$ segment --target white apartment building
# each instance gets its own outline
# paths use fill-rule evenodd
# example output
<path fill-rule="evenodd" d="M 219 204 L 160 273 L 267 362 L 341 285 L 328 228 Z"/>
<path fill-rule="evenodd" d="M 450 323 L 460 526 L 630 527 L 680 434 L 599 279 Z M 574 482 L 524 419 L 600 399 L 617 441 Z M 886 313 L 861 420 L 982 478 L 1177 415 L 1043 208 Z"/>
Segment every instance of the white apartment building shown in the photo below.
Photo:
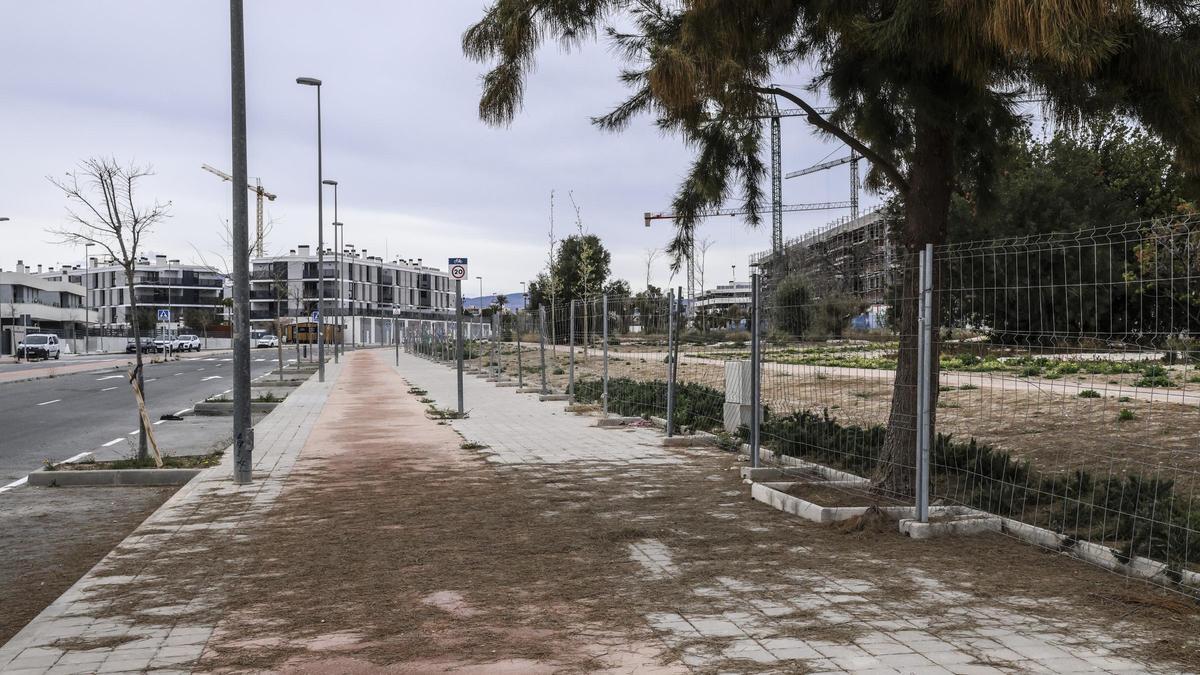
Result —
<path fill-rule="evenodd" d="M 64 280 L 45 279 L 24 265 L 23 261 L 18 261 L 16 270 L 11 272 L 0 271 L 0 353 L 11 354 L 16 343 L 26 334 L 47 331 L 66 337 L 82 335 L 88 324 L 95 323 L 96 314 L 87 310 L 84 301 L 84 289 L 81 285 Z"/>
<path fill-rule="evenodd" d="M 422 259 L 385 261 L 380 257 L 347 248 L 340 257 L 327 248 L 324 257 L 325 322 L 342 325 L 346 343 L 385 344 L 392 340 L 392 324 L 396 319 L 405 321 L 402 330 L 409 321 L 445 321 L 454 318 L 455 304 L 453 284 L 447 272 L 424 265 Z M 309 320 L 318 306 L 318 284 L 317 253 L 305 244 L 284 255 L 259 258 L 251 260 L 251 328 L 273 333 L 277 316 L 285 323 Z"/>
<path fill-rule="evenodd" d="M 749 309 L 751 304 L 751 284 L 747 282 L 735 282 L 727 284 L 719 284 L 713 289 L 706 290 L 697 296 L 694 307 L 698 311 L 708 313 L 725 312 L 730 309 L 736 307 L 744 312 L 743 316 L 748 316 Z"/>
<path fill-rule="evenodd" d="M 224 301 L 230 294 L 226 287 L 226 276 L 210 266 L 182 263 L 177 259 L 169 259 L 165 254 L 140 259 L 135 269 L 134 291 L 138 306 L 154 311 L 156 320 L 159 310 L 169 310 L 170 321 L 155 321 L 152 325 L 140 327 L 145 331 L 161 327 L 174 332 L 185 330 L 184 321 L 189 310 L 205 310 L 218 319 L 213 323 L 227 323 L 229 311 Z M 67 281 L 85 286 L 87 297 L 87 305 L 97 312 L 96 323 L 105 328 L 117 330 L 128 328 L 130 299 L 124 271 L 114 260 L 92 257 L 86 266 L 66 266 L 40 274 L 44 279 Z"/>

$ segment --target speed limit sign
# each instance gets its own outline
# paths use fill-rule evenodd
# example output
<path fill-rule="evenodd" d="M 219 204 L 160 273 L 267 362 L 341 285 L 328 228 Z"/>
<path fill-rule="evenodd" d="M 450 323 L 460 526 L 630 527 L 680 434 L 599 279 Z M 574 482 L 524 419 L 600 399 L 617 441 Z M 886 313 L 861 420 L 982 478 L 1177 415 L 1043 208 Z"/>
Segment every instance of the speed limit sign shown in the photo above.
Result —
<path fill-rule="evenodd" d="M 468 273 L 467 258 L 449 258 L 449 273 L 451 277 L 456 280 L 462 280 L 467 278 Z"/>

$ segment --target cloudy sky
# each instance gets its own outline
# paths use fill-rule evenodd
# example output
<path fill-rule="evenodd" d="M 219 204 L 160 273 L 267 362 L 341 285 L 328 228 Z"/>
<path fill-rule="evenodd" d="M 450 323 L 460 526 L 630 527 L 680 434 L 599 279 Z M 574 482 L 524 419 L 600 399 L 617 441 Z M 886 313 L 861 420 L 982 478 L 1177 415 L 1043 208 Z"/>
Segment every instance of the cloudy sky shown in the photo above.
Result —
<path fill-rule="evenodd" d="M 325 177 L 341 181 L 339 213 L 348 242 L 379 256 L 422 258 L 444 267 L 447 256 L 469 256 L 472 276 L 483 275 L 485 293 L 517 290 L 545 264 L 551 190 L 556 191 L 556 233 L 567 234 L 575 225 L 568 193 L 573 192 L 587 230 L 600 236 L 613 255 L 613 273 L 640 289 L 645 283 L 645 249 L 666 244 L 671 234 L 667 220 L 645 229 L 641 213 L 666 209 L 689 156 L 679 139 L 659 134 L 648 117 L 618 136 L 598 131 L 588 121 L 622 99 L 617 62 L 603 43 L 569 54 L 552 45 L 544 49 L 527 91 L 526 107 L 509 129 L 488 128 L 477 119 L 478 78 L 484 68 L 463 58 L 458 44 L 463 30 L 483 12 L 484 0 L 314 2 L 307 0 L 247 0 L 246 5 L 249 171 L 280 197 L 267 210 L 275 225 L 266 247 L 273 254 L 316 240 L 315 90 L 294 84 L 298 75 L 323 79 Z M 65 201 L 45 177 L 64 173 L 82 158 L 100 154 L 154 166 L 156 175 L 144 183 L 142 197 L 172 201 L 172 218 L 154 232 L 146 248 L 188 261 L 215 257 L 230 208 L 230 186 L 199 168 L 204 163 L 230 170 L 228 5 L 218 0 L 61 0 L 31 3 L 6 0 L 0 4 L 0 63 L 0 217 L 0 268 L 11 269 L 18 259 L 47 266 L 82 261 L 82 250 L 56 243 L 45 229 L 63 223 Z M 707 256 L 707 286 L 729 279 L 732 264 L 744 280 L 748 254 L 769 247 L 769 229 L 748 230 L 738 218 L 708 220 L 699 235 L 715 241 Z M 784 169 L 795 170 L 844 151 L 816 137 L 800 119 L 784 120 Z M 848 199 L 848 167 L 785 182 L 785 203 Z M 837 216 L 842 212 L 785 215 L 785 237 L 797 236 Z M 663 256 L 652 276 L 662 286 L 670 276 Z"/>

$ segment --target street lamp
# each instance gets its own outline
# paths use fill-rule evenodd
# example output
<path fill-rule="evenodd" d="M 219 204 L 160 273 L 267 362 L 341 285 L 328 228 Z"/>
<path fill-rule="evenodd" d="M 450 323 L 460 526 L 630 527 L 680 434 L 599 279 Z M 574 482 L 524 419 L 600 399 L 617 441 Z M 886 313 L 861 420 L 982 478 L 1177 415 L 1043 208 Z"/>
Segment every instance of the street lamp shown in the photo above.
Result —
<path fill-rule="evenodd" d="M 324 306 L 324 276 L 323 261 L 324 257 L 323 236 L 323 181 L 321 123 L 321 80 L 307 77 L 298 77 L 295 82 L 300 85 L 316 87 L 317 97 L 317 150 L 318 186 L 318 298 L 317 312 L 318 375 L 319 382 L 325 382 L 324 337 L 323 329 L 325 317 Z"/>
<path fill-rule="evenodd" d="M 93 243 L 84 243 L 85 255 L 85 269 L 84 282 L 85 290 L 85 314 L 84 318 L 85 332 L 84 340 L 85 354 L 89 354 L 89 336 L 88 334 L 90 326 L 90 275 L 89 271 L 90 265 L 90 258 L 88 249 L 96 245 Z"/>
<path fill-rule="evenodd" d="M 344 224 L 335 220 L 332 224 L 335 229 L 335 263 L 337 267 L 337 291 L 338 295 L 337 304 L 339 315 L 339 332 L 335 346 L 335 363 L 337 359 L 339 350 L 344 356 L 344 324 L 345 293 L 343 272 L 344 256 Z"/>
<path fill-rule="evenodd" d="M 335 232 L 335 239 L 334 256 L 337 278 L 336 286 L 338 296 L 335 302 L 339 317 L 338 324 L 340 327 L 342 321 L 341 312 L 341 271 L 339 262 L 338 235 L 338 229 L 341 224 L 338 221 L 338 181 L 330 179 L 323 179 L 322 184 L 334 187 L 334 208 L 333 225 Z M 334 351 L 334 359 L 335 363 L 339 363 L 339 355 L 338 344 L 335 340 Z"/>

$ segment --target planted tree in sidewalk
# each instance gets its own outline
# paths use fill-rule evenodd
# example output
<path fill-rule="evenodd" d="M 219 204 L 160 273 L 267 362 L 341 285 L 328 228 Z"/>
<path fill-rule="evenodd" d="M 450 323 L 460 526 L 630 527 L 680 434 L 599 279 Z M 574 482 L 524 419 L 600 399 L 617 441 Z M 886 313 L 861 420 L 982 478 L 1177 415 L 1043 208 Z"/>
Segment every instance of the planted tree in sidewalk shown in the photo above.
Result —
<path fill-rule="evenodd" d="M 739 193 L 755 226 L 768 209 L 764 193 L 763 120 L 774 110 L 774 99 L 801 109 L 820 135 L 845 143 L 870 163 L 866 186 L 893 195 L 902 208 L 902 224 L 895 233 L 908 261 L 926 245 L 944 242 L 951 198 L 961 175 L 975 175 L 980 189 L 988 189 L 997 149 L 1021 122 L 1016 100 L 1031 94 L 1041 97 L 1050 121 L 1072 124 L 1114 111 L 1129 116 L 1178 147 L 1179 160 L 1194 167 L 1200 157 L 1200 67 L 1200 7 L 1178 0 L 1088 0 L 965 2 L 954 0 L 890 0 L 687 2 L 604 0 L 495 0 L 462 38 L 465 55 L 494 65 L 484 77 L 479 112 L 485 123 L 507 125 L 522 105 L 525 80 L 544 40 L 574 47 L 604 31 L 629 64 L 620 76 L 633 90 L 628 99 L 595 121 L 602 129 L 621 130 L 639 113 L 654 115 L 659 128 L 678 134 L 697 154 L 673 201 L 678 232 L 670 248 L 677 269 L 692 247 L 694 229 L 703 213 Z M 878 489 L 896 493 L 912 492 L 916 402 L 918 277 L 915 265 L 907 261 L 899 283 L 901 348 L 886 442 L 875 478 Z M 794 79 L 800 65 L 812 69 L 806 91 L 773 85 L 778 78 Z M 831 112 L 818 111 L 807 90 L 830 102 Z"/>
<path fill-rule="evenodd" d="M 140 338 L 141 322 L 137 295 L 135 291 L 136 268 L 143 241 L 150 231 L 169 216 L 170 202 L 139 203 L 137 192 L 143 180 L 154 174 L 150 168 L 130 164 L 124 165 L 111 158 L 94 157 L 83 161 L 62 177 L 49 177 L 50 181 L 63 192 L 67 200 L 68 223 L 52 230 L 63 242 L 77 245 L 92 244 L 106 251 L 124 273 L 129 303 L 129 334 L 134 340 L 138 391 L 144 392 L 143 357 Z M 149 459 L 146 415 L 140 415 L 137 460 L 143 463 Z"/>

